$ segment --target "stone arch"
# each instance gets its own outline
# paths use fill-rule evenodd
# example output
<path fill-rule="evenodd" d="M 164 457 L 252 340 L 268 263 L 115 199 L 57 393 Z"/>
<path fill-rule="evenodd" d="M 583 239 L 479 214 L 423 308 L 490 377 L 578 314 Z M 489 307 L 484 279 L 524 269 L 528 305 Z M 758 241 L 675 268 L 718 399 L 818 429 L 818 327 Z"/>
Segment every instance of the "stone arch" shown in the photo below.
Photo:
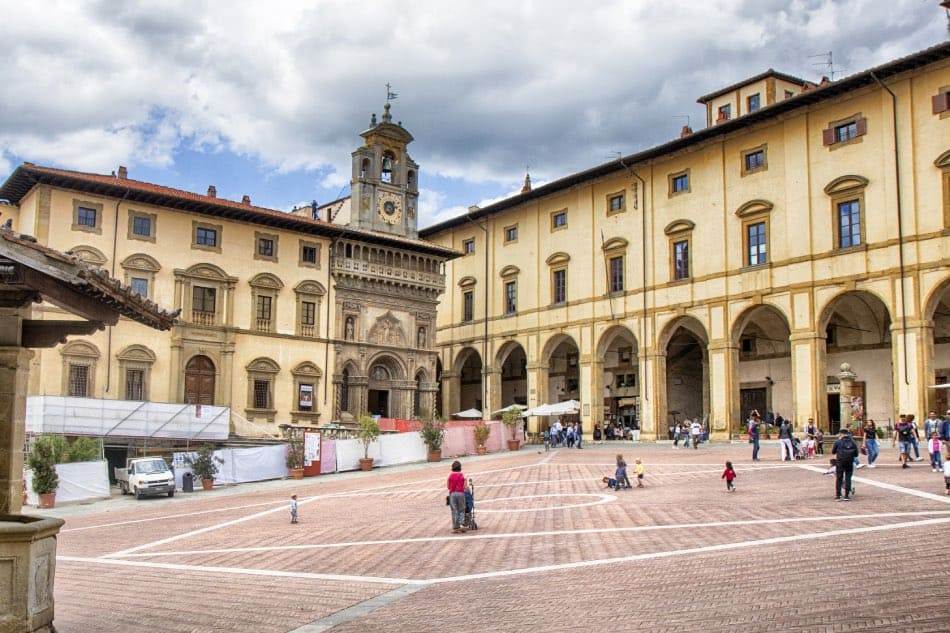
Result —
<path fill-rule="evenodd" d="M 738 344 L 742 332 L 759 310 L 767 310 L 778 317 L 784 324 L 786 329 L 790 332 L 791 330 L 790 320 L 782 307 L 769 303 L 762 303 L 748 306 L 744 309 L 734 318 L 730 331 L 730 340 L 734 343 Z"/>
<path fill-rule="evenodd" d="M 541 374 L 539 378 L 542 404 L 574 399 L 580 401 L 580 386 L 579 382 L 580 358 L 580 348 L 574 337 L 562 332 L 553 335 L 547 341 L 542 349 L 541 362 Z"/>
<path fill-rule="evenodd" d="M 623 250 L 628 247 L 629 243 L 625 238 L 619 237 L 613 237 L 605 241 L 602 246 L 602 250 L 607 251 L 614 251 Z"/>
<path fill-rule="evenodd" d="M 309 376 L 318 378 L 323 376 L 323 371 L 315 363 L 308 361 L 303 361 L 294 367 L 291 371 L 292 374 L 297 375 Z"/>
<path fill-rule="evenodd" d="M 566 264 L 570 261 L 571 258 L 569 254 L 564 252 L 555 252 L 546 258 L 546 264 L 550 266 Z"/>
<path fill-rule="evenodd" d="M 155 353 L 146 346 L 138 344 L 133 344 L 127 346 L 115 356 L 119 360 L 138 362 L 146 362 L 153 363 L 156 359 Z"/>
<path fill-rule="evenodd" d="M 280 367 L 276 362 L 269 358 L 265 357 L 258 357 L 250 362 L 246 367 L 246 371 L 253 372 L 279 373 Z"/>
<path fill-rule="evenodd" d="M 120 264 L 123 268 L 137 270 L 147 271 L 153 273 L 158 273 L 161 269 L 161 265 L 157 260 L 149 255 L 142 253 L 138 253 L 127 256 Z"/>
<path fill-rule="evenodd" d="M 616 324 L 607 328 L 600 334 L 591 366 L 591 415 L 593 424 L 608 432 L 611 438 L 613 428 L 628 428 L 638 431 L 642 428 L 642 385 L 640 380 L 638 338 L 626 325 Z"/>
<path fill-rule="evenodd" d="M 519 340 L 508 340 L 503 343 L 495 354 L 494 365 L 496 369 L 500 369 L 504 364 L 507 359 L 512 352 L 519 348 L 521 348 L 525 352 L 526 348 Z"/>
<path fill-rule="evenodd" d="M 950 288 L 950 276 L 937 283 L 927 294 L 924 303 L 924 310 L 922 316 L 924 320 L 933 322 L 939 305 L 942 301 L 944 293 Z M 950 150 L 946 153 L 950 155 Z M 950 160 L 950 156 L 948 156 L 948 160 Z"/>
<path fill-rule="evenodd" d="M 527 356 L 526 347 L 520 342 L 516 340 L 508 340 L 501 345 L 495 354 L 490 379 L 491 409 L 496 410 L 514 404 L 527 405 Z"/>
<path fill-rule="evenodd" d="M 226 282 L 232 280 L 223 269 L 216 265 L 204 262 L 192 265 L 184 272 L 190 276 L 209 280 Z"/>
<path fill-rule="evenodd" d="M 303 280 L 294 287 L 294 291 L 299 294 L 308 294 L 320 296 L 324 296 L 326 293 L 326 289 L 320 282 L 313 280 Z"/>
<path fill-rule="evenodd" d="M 367 364 L 367 372 L 372 379 L 372 371 L 374 367 L 380 365 L 386 368 L 390 375 L 390 380 L 404 380 L 407 373 L 406 368 L 402 361 L 396 356 L 388 352 L 379 352 L 370 358 Z"/>
<path fill-rule="evenodd" d="M 946 168 L 950 167 L 950 149 L 941 154 L 934 160 L 934 165 L 939 168 Z"/>
<path fill-rule="evenodd" d="M 263 288 L 280 291 L 284 287 L 283 283 L 275 274 L 263 272 L 257 274 L 248 281 L 249 285 L 256 288 Z"/>
<path fill-rule="evenodd" d="M 475 347 L 467 346 L 459 350 L 455 357 L 455 361 L 453 363 L 453 371 L 459 372 L 470 356 L 474 355 L 480 364 L 482 361 L 481 354 Z"/>
<path fill-rule="evenodd" d="M 935 285 L 926 296 L 924 303 L 923 354 L 924 366 L 922 374 L 926 385 L 942 384 L 950 382 L 950 276 Z M 950 409 L 950 393 L 944 389 L 925 389 L 926 410 L 934 410 L 941 414 Z M 950 151 L 947 158 L 950 160 Z"/>
<path fill-rule="evenodd" d="M 793 421 L 796 417 L 795 402 L 795 385 L 797 380 L 809 380 L 794 375 L 791 352 L 791 327 L 785 311 L 779 306 L 769 303 L 758 303 L 746 307 L 737 314 L 730 330 L 730 340 L 733 347 L 727 350 L 729 364 L 734 364 L 733 379 L 728 381 L 727 387 L 730 391 L 728 425 L 731 433 L 736 426 L 747 420 L 754 409 L 768 422 L 780 415 Z"/>
<path fill-rule="evenodd" d="M 99 359 L 101 355 L 97 347 L 90 342 L 83 340 L 74 340 L 67 343 L 60 348 L 60 354 L 63 356 L 81 357 L 95 360 Z"/>
<path fill-rule="evenodd" d="M 540 359 L 542 363 L 548 364 L 551 356 L 557 348 L 559 346 L 563 343 L 568 342 L 570 343 L 579 350 L 576 340 L 570 335 L 566 333 L 560 332 L 554 334 L 548 338 L 542 349 Z"/>
<path fill-rule="evenodd" d="M 879 307 L 883 307 L 888 321 L 891 321 L 891 311 L 888 298 L 882 295 L 873 289 L 869 288 L 847 289 L 837 293 L 826 301 L 819 312 L 819 317 L 816 324 L 818 332 L 823 332 L 827 329 L 829 322 L 841 300 L 850 297 L 854 297 L 860 300 L 870 309 L 875 302 L 879 303 Z"/>
<path fill-rule="evenodd" d="M 706 327 L 697 317 L 690 315 L 683 315 L 673 319 L 664 326 L 657 340 L 659 349 L 664 350 L 668 347 L 670 340 L 674 335 L 678 329 L 682 327 L 697 337 L 697 338 L 704 346 L 708 344 L 709 339 Z"/>
<path fill-rule="evenodd" d="M 600 336 L 596 350 L 596 356 L 598 360 L 603 360 L 607 349 L 619 338 L 622 338 L 631 344 L 634 350 L 638 350 L 638 340 L 635 334 L 626 326 L 617 324 L 606 329 Z"/>
<path fill-rule="evenodd" d="M 457 353 L 453 362 L 451 374 L 445 377 L 448 382 L 446 395 L 447 399 L 448 414 L 453 414 L 459 411 L 470 408 L 477 408 L 481 411 L 484 404 L 484 365 L 482 355 L 478 350 L 470 346 L 465 346 Z"/>
<path fill-rule="evenodd" d="M 83 262 L 95 266 L 104 266 L 108 260 L 104 253 L 100 250 L 92 246 L 86 245 L 79 245 L 70 249 L 67 254 L 75 256 Z"/>

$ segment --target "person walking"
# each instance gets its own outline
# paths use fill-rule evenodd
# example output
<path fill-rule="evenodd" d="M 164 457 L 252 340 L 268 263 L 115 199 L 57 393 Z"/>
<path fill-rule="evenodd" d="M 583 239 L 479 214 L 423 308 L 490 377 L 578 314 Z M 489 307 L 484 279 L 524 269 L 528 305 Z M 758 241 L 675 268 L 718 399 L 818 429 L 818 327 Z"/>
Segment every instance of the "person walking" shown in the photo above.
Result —
<path fill-rule="evenodd" d="M 291 496 L 290 509 L 291 520 L 290 523 L 293 524 L 298 524 L 298 506 L 297 495 L 295 494 Z"/>
<path fill-rule="evenodd" d="M 924 437 L 929 439 L 934 432 L 940 433 L 940 426 L 942 421 L 937 416 L 935 410 L 931 410 L 928 415 L 928 416 L 924 422 Z"/>
<path fill-rule="evenodd" d="M 730 460 L 725 463 L 725 469 L 722 474 L 721 478 L 726 480 L 727 490 L 729 492 L 735 492 L 734 480 L 736 477 L 736 473 Z"/>
<path fill-rule="evenodd" d="M 832 449 L 832 453 L 836 458 L 835 471 L 836 500 L 850 501 L 852 490 L 852 478 L 854 467 L 854 460 L 859 451 L 847 429 L 842 429 Z M 842 498 L 842 487 L 845 492 Z"/>
<path fill-rule="evenodd" d="M 643 481 L 645 473 L 645 468 L 640 459 L 635 459 L 635 473 L 638 481 L 637 488 L 643 488 Z"/>
<path fill-rule="evenodd" d="M 462 464 L 457 460 L 451 464 L 451 472 L 447 480 L 448 496 L 447 501 L 451 511 L 452 517 L 452 532 L 457 534 L 466 531 L 462 526 L 464 518 L 466 505 L 465 500 L 465 477 L 462 471 Z"/>
<path fill-rule="evenodd" d="M 940 425 L 939 435 L 948 453 L 948 459 L 950 459 L 950 409 L 948 409 Z"/>
<path fill-rule="evenodd" d="M 863 424 L 863 449 L 867 456 L 867 468 L 876 468 L 875 463 L 879 454 L 879 448 L 877 438 L 877 427 L 873 420 L 869 419 Z"/>
<path fill-rule="evenodd" d="M 903 419 L 898 423 L 895 436 L 899 444 L 900 460 L 903 469 L 909 468 L 908 462 L 912 460 L 911 453 L 913 446 L 912 440 L 914 432 L 913 426 L 907 417 L 902 416 Z"/>
<path fill-rule="evenodd" d="M 821 428 L 817 428 L 816 435 L 816 454 L 824 456 L 823 444 L 824 442 L 824 433 Z M 809 421 L 813 423 L 813 419 L 809 418 Z"/>
<path fill-rule="evenodd" d="M 574 423 L 574 431 L 577 445 L 577 449 L 582 449 L 582 427 L 580 423 Z"/>
<path fill-rule="evenodd" d="M 627 474 L 627 464 L 624 459 L 622 454 L 617 454 L 616 459 L 616 465 L 615 478 L 618 483 L 618 487 L 623 486 L 627 489 L 633 488 Z"/>
<path fill-rule="evenodd" d="M 752 457 L 753 461 L 760 461 L 758 456 L 760 448 L 760 428 L 761 422 L 758 416 L 753 416 L 749 424 L 749 441 L 753 446 Z"/>
<path fill-rule="evenodd" d="M 781 461 L 794 461 L 794 451 L 792 439 L 793 436 L 791 423 L 783 418 L 779 430 L 779 436 L 781 452 Z"/>
<path fill-rule="evenodd" d="M 692 438 L 692 444 L 694 449 L 698 449 L 701 433 L 702 435 L 702 425 L 699 423 L 698 418 L 695 418 L 690 426 L 690 434 Z"/>
<path fill-rule="evenodd" d="M 913 432 L 911 438 L 911 443 L 915 454 L 914 461 L 922 461 L 920 453 L 920 435 L 918 425 L 916 421 L 916 416 L 913 414 L 908 414 L 907 421 L 911 424 Z"/>
<path fill-rule="evenodd" d="M 681 435 L 682 428 L 680 424 L 676 422 L 676 424 L 673 428 L 673 449 L 679 449 L 679 443 Z"/>

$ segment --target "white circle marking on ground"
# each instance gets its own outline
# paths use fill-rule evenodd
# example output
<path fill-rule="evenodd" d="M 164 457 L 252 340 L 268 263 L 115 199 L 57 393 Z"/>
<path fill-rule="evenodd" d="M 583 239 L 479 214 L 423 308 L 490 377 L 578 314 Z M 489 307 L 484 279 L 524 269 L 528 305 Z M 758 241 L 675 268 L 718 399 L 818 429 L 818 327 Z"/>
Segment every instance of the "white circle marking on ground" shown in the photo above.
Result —
<path fill-rule="evenodd" d="M 530 495 L 476 500 L 476 513 L 515 513 L 538 512 L 553 510 L 560 510 L 600 505 L 614 501 L 618 498 L 614 495 L 604 494 L 580 493 L 555 493 L 551 494 Z M 504 509 L 481 509 L 481 505 L 497 502 L 544 498 L 552 497 L 582 497 L 595 498 L 595 501 L 554 506 L 548 506 L 536 508 Z"/>

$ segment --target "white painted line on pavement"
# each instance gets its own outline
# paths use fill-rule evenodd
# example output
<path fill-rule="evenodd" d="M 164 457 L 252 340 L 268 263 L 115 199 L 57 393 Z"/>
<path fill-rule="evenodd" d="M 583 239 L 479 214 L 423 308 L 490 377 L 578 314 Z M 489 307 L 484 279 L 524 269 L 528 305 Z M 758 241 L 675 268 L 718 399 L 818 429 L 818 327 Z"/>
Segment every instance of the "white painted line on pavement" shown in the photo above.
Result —
<path fill-rule="evenodd" d="M 943 503 L 950 503 L 950 496 L 943 495 L 939 495 L 897 485 L 857 476 L 852 476 L 852 481 L 869 485 L 926 499 Z M 799 465 L 799 468 L 823 474 L 827 470 L 819 467 L 807 465 Z"/>
<path fill-rule="evenodd" d="M 595 501 L 589 502 L 532 508 L 523 508 L 515 509 L 507 508 L 498 510 L 486 509 L 479 509 L 478 513 L 501 513 L 505 514 L 528 513 L 586 507 L 608 503 L 616 501 L 617 497 L 613 495 L 606 494 L 572 493 L 554 493 L 548 494 L 493 498 L 480 500 L 479 505 L 488 504 L 495 502 L 542 498 L 583 497 L 596 497 Z"/>

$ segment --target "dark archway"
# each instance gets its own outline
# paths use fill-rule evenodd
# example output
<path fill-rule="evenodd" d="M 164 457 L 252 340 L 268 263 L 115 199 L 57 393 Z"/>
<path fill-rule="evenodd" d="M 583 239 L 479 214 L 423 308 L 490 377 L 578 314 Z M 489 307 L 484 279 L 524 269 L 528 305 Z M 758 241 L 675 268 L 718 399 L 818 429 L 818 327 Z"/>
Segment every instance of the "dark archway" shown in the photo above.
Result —
<path fill-rule="evenodd" d="M 510 342 L 501 349 L 497 357 L 500 376 L 500 399 L 496 404 L 499 409 L 506 407 L 512 404 L 527 405 L 527 357 L 524 349 L 519 343 Z"/>
<path fill-rule="evenodd" d="M 734 382 L 734 403 L 738 403 L 738 411 L 733 411 L 734 423 L 745 421 L 752 410 L 756 410 L 765 419 L 773 419 L 780 415 L 790 420 L 794 419 L 794 389 L 791 358 L 790 329 L 785 315 L 772 305 L 756 305 L 744 311 L 736 321 L 733 330 L 733 342 L 738 348 L 738 363 L 737 378 Z"/>
<path fill-rule="evenodd" d="M 709 414 L 709 385 L 708 336 L 702 324 L 693 317 L 683 317 L 671 325 L 668 329 L 669 334 L 664 349 L 666 353 L 666 420 L 658 419 L 658 433 L 666 434 L 671 424 L 689 419 L 697 418 L 702 422 Z"/>
<path fill-rule="evenodd" d="M 452 413 L 469 409 L 482 410 L 483 402 L 483 366 L 480 354 L 472 348 L 466 348 L 459 356 L 456 362 L 459 385 L 458 394 L 459 400 L 458 409 Z M 483 415 L 488 413 L 483 411 Z"/>

